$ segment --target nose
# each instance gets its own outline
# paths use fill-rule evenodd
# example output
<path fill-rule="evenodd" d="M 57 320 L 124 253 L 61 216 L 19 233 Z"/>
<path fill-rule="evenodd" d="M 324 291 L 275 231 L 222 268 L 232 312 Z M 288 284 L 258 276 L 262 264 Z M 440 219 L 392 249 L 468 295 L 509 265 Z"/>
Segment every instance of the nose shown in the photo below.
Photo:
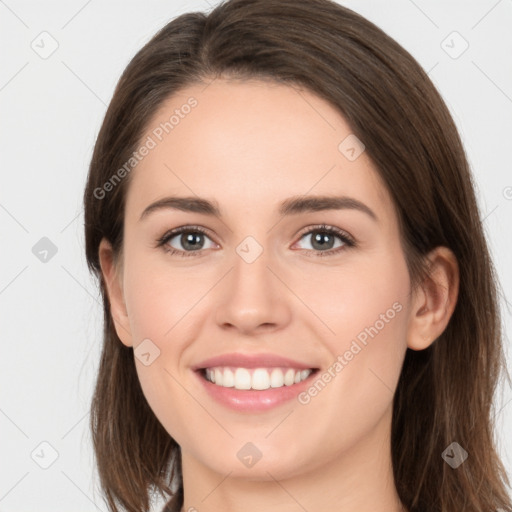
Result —
<path fill-rule="evenodd" d="M 252 263 L 236 253 L 233 259 L 233 266 L 231 270 L 222 281 L 216 311 L 216 323 L 224 330 L 230 329 L 235 330 L 242 334 L 254 334 L 260 331 L 266 332 L 283 329 L 290 321 L 293 295 L 283 282 L 285 279 L 281 276 L 276 264 L 269 257 L 268 252 L 264 250 Z"/>

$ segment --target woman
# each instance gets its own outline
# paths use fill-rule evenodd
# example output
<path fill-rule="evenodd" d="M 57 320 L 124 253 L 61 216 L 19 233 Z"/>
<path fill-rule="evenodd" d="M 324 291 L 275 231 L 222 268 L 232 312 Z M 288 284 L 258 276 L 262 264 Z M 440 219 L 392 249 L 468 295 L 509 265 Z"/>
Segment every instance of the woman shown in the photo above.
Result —
<path fill-rule="evenodd" d="M 165 510 L 271 510 L 487 511 L 512 508 L 505 486 L 509 483 L 492 438 L 493 394 L 504 364 L 496 285 L 464 150 L 448 109 L 426 74 L 408 53 L 373 24 L 348 9 L 327 0 L 229 0 L 208 14 L 186 13 L 167 25 L 132 59 L 119 82 L 97 139 L 84 196 L 86 251 L 89 267 L 99 278 L 104 301 L 104 346 L 92 408 L 91 428 L 101 482 L 110 510 L 148 511 L 154 491 L 170 498 Z"/>

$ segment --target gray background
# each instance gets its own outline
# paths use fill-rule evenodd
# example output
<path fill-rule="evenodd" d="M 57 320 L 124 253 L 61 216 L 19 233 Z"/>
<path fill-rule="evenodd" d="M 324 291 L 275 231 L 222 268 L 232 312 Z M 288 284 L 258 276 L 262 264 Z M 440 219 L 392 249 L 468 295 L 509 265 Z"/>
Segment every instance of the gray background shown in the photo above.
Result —
<path fill-rule="evenodd" d="M 81 201 L 88 165 L 97 132 L 119 76 L 136 51 L 163 25 L 183 12 L 211 9 L 215 1 L 110 1 L 88 0 L 33 2 L 0 0 L 0 41 L 2 50 L 0 70 L 1 154 L 0 223 L 3 249 L 0 270 L 1 393 L 0 406 L 0 511 L 107 511 L 99 494 L 88 429 L 88 409 L 99 358 L 102 313 L 96 284 L 88 273 L 83 252 L 83 215 Z M 462 136 L 475 175 L 478 196 L 491 249 L 503 288 L 503 324 L 510 363 L 510 311 L 506 299 L 512 289 L 510 221 L 512 217 L 512 179 L 509 154 L 512 128 L 512 0 L 451 1 L 397 0 L 393 1 L 340 2 L 373 21 L 406 48 L 428 72 L 450 108 Z M 498 393 L 496 404 L 497 440 L 508 472 L 512 477 L 512 391 L 506 383 Z"/>

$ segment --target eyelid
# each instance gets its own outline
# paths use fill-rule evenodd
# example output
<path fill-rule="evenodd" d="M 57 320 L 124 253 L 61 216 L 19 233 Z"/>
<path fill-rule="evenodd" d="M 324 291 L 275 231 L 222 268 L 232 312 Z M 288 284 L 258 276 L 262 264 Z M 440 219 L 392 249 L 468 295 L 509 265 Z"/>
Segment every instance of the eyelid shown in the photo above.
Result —
<path fill-rule="evenodd" d="M 211 231 L 208 229 L 198 225 L 183 225 L 176 228 L 168 230 L 160 237 L 156 241 L 155 248 L 159 247 L 164 245 L 171 239 L 185 232 L 199 232 L 209 237 L 213 242 L 217 244 L 214 239 L 215 237 L 211 235 Z M 193 251 L 185 251 L 188 252 L 195 252 Z"/>
<path fill-rule="evenodd" d="M 349 242 L 355 245 L 356 243 L 355 239 L 349 233 L 342 229 L 331 225 L 325 224 L 319 224 L 313 225 L 308 226 L 301 230 L 298 234 L 299 239 L 305 235 L 315 231 L 323 231 L 331 233 L 336 235 L 342 238 L 346 238 L 348 242 Z"/>

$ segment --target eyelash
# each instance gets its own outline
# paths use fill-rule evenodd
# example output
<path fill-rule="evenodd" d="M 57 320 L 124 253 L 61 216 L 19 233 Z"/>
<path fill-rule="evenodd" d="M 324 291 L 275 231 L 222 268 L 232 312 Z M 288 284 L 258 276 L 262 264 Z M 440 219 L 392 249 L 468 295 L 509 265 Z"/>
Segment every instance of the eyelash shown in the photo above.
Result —
<path fill-rule="evenodd" d="M 354 239 L 345 232 L 333 226 L 323 224 L 309 227 L 307 231 L 301 233 L 299 239 L 314 232 L 325 232 L 336 235 L 340 238 L 344 245 L 335 249 L 324 251 L 306 250 L 307 253 L 313 252 L 318 257 L 333 256 L 349 248 L 356 247 L 357 245 Z M 167 253 L 171 255 L 176 255 L 184 257 L 198 256 L 203 250 L 193 251 L 183 251 L 172 248 L 167 245 L 167 242 L 176 236 L 183 233 L 202 233 L 210 238 L 207 231 L 200 226 L 184 226 L 168 231 L 156 241 L 156 248 L 161 247 Z"/>

